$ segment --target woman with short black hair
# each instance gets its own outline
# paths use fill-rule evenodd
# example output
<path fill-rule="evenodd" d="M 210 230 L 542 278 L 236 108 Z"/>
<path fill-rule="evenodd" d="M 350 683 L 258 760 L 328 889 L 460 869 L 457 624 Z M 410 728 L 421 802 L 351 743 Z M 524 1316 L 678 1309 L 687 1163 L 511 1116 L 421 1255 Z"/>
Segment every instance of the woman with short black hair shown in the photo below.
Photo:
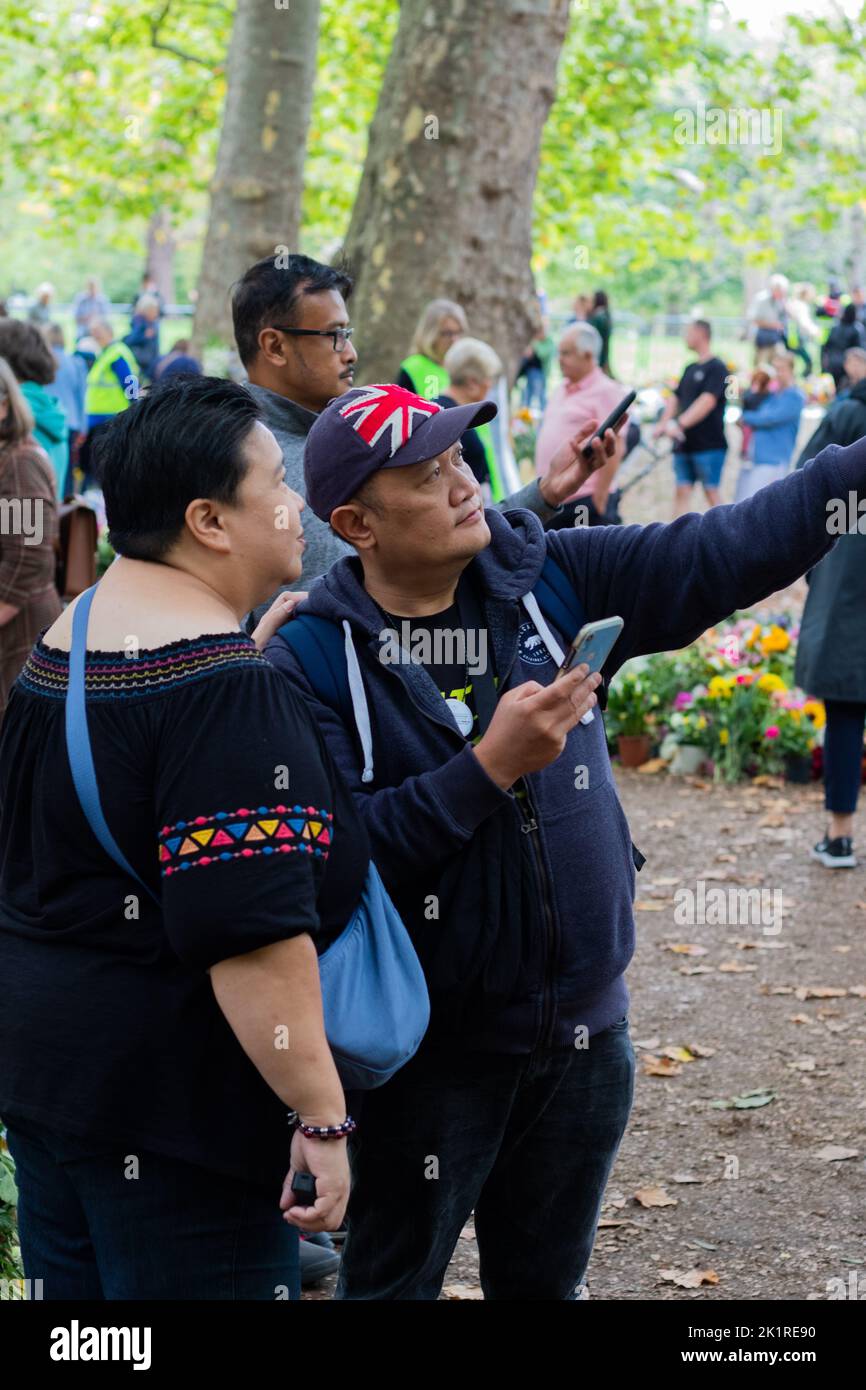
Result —
<path fill-rule="evenodd" d="M 19 1182 L 18 1216 L 25 1275 L 42 1279 L 45 1299 L 271 1299 L 297 1296 L 298 1233 L 337 1228 L 350 1185 L 343 1133 L 327 1141 L 291 1132 L 286 1111 L 338 1133 L 346 1121 L 345 1100 L 323 1029 L 316 951 L 339 936 L 360 897 L 369 861 L 366 834 L 307 709 L 239 625 L 246 611 L 300 573 L 302 500 L 284 484 L 281 452 L 248 392 L 228 382 L 182 376 L 129 407 L 105 430 L 98 457 L 115 560 L 95 593 L 84 664 L 87 718 L 102 812 L 135 878 L 103 850 L 78 801 L 65 741 L 64 716 L 75 602 L 39 641 L 12 693 L 0 747 L 0 1103 Z M 289 1186 L 296 1171 L 316 1175 L 316 1205 L 297 1206 Z"/>

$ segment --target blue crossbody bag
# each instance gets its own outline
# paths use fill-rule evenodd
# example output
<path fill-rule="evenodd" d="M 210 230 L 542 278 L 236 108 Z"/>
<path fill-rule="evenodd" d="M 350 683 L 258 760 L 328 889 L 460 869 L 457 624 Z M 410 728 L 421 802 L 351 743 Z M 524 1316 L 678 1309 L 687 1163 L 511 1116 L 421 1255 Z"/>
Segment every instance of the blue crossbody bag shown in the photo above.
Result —
<path fill-rule="evenodd" d="M 371 1089 L 384 1083 L 416 1053 L 429 1023 L 430 1007 L 425 979 L 412 942 L 371 859 L 361 900 L 343 932 L 319 958 L 325 1031 L 343 1086 L 347 1089 Z M 74 610 L 65 715 L 66 744 L 72 778 L 85 817 L 104 851 L 161 907 L 161 900 L 129 864 L 114 838 L 102 811 L 88 729 L 85 692 L 85 660 L 88 621 L 95 585 L 81 595 Z"/>

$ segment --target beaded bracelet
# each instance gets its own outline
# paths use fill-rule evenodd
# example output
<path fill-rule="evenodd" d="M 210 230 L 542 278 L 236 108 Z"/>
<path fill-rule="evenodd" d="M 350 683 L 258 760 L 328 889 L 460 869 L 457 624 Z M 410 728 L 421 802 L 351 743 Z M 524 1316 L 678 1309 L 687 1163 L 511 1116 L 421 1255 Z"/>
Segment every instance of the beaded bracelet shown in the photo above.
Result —
<path fill-rule="evenodd" d="M 297 1128 L 305 1137 L 324 1140 L 345 1138 L 357 1129 L 357 1124 L 349 1115 L 340 1125 L 330 1126 L 323 1126 L 305 1125 L 301 1120 L 298 1112 L 294 1110 L 288 1112 L 288 1121 L 291 1128 Z"/>

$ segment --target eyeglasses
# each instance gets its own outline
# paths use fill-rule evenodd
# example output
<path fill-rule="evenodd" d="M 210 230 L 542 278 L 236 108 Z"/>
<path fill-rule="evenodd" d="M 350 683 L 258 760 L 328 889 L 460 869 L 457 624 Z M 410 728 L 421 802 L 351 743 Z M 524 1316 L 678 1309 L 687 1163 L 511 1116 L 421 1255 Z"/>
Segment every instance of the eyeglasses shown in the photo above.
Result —
<path fill-rule="evenodd" d="M 347 343 L 352 337 L 353 327 L 340 327 L 333 330 L 314 330 L 286 327 L 275 324 L 271 326 L 277 331 L 294 336 L 317 336 L 330 337 L 333 342 L 333 349 L 335 353 L 343 351 Z"/>

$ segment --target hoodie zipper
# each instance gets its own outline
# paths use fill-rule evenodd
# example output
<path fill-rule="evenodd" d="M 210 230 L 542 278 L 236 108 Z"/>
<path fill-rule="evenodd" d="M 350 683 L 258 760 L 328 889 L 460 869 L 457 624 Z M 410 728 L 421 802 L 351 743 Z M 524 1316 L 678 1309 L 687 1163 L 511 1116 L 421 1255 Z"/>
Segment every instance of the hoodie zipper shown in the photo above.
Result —
<path fill-rule="evenodd" d="M 528 836 L 535 862 L 541 892 L 543 909 L 547 928 L 547 948 L 545 964 L 543 1001 L 540 1046 L 551 1046 L 554 1020 L 553 998 L 554 988 L 553 981 L 557 950 L 557 936 L 552 901 L 550 880 L 539 839 L 539 829 L 535 807 L 527 780 L 523 778 L 521 782 L 524 790 L 527 810 L 522 806 L 522 798 L 514 797 L 522 820 L 521 831 Z"/>

